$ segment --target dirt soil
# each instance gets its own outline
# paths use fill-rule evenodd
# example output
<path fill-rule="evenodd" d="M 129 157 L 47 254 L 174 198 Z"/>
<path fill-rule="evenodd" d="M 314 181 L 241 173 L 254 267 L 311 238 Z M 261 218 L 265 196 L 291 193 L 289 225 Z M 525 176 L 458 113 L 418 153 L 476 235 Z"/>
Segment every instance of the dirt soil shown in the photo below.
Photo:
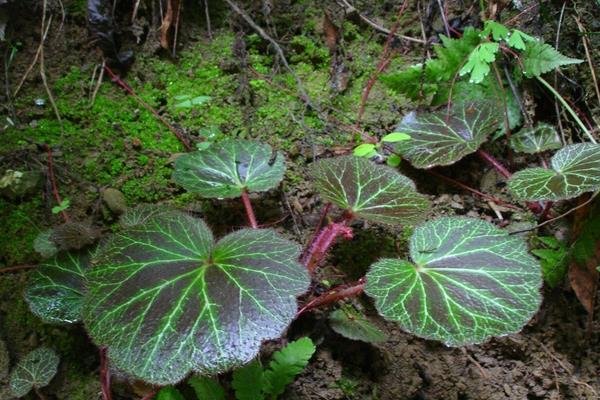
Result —
<path fill-rule="evenodd" d="M 274 8 L 264 12 L 253 2 L 242 2 L 261 25 L 276 33 L 311 97 L 341 113 L 324 123 L 299 100 L 291 76 L 274 56 L 272 49 L 219 2 L 210 1 L 213 42 L 209 40 L 202 7 L 187 1 L 175 57 L 158 48 L 150 2 L 142 2 L 139 19 L 132 25 L 125 22 L 131 2 L 118 2 L 117 14 L 124 48 L 133 48 L 137 58 L 125 79 L 192 142 L 216 129 L 216 137 L 231 135 L 264 139 L 287 152 L 289 171 L 282 189 L 261 197 L 257 209 L 258 219 L 274 225 L 295 240 L 305 241 L 315 229 L 321 203 L 306 178 L 306 165 L 317 158 L 343 153 L 354 147 L 353 134 L 343 129 L 357 113 L 360 95 L 376 64 L 386 38 L 352 13 L 345 23 L 343 62 L 336 64 L 327 47 L 327 33 L 323 27 L 323 13 L 328 9 L 335 23 L 340 8 L 303 1 L 261 2 Z M 40 145 L 49 142 L 54 150 L 58 185 L 64 196 L 71 199 L 70 218 L 92 223 L 98 234 L 112 230 L 116 217 L 100 198 L 105 188 L 114 186 L 124 193 L 130 206 L 140 203 L 167 203 L 200 215 L 223 232 L 244 224 L 243 209 L 238 203 L 202 201 L 185 193 L 169 181 L 173 154 L 184 151 L 177 140 L 138 103 L 106 79 L 97 92 L 96 105 L 87 107 L 96 85 L 91 80 L 100 57 L 86 27 L 85 0 L 63 0 L 67 17 L 60 29 L 60 3 L 49 1 L 53 24 L 45 48 L 46 74 L 63 118 L 64 133 L 60 129 L 36 65 L 17 97 L 2 95 L 3 120 L 0 135 L 0 174 L 9 169 L 46 172 L 46 153 Z M 419 339 L 380 319 L 367 299 L 352 300 L 389 337 L 384 343 L 372 344 L 348 340 L 334 333 L 328 325 L 326 310 L 318 310 L 295 321 L 288 332 L 288 340 L 309 334 L 319 347 L 308 367 L 280 398 L 294 400 L 390 399 L 455 400 L 600 399 L 600 322 L 590 319 L 566 282 L 546 291 L 542 309 L 521 333 L 464 348 L 448 348 L 436 342 Z M 44 392 L 47 399 L 100 399 L 97 352 L 81 327 L 49 326 L 30 314 L 21 295 L 31 271 L 27 269 L 0 275 L 0 399 L 10 398 L 6 391 L 6 372 L 30 350 L 42 344 L 55 348 L 62 358 L 59 375 Z M 60 215 L 50 212 L 54 200 L 47 181 L 19 200 L 0 200 L 0 268 L 36 264 L 39 260 L 31 245 L 39 232 L 61 222 Z M 0 8 L 8 16 L 1 77 L 11 94 L 35 57 L 39 44 L 41 9 L 32 2 L 9 2 Z M 322 277 L 331 281 L 356 279 L 379 257 L 397 252 L 397 243 L 405 243 L 406 231 L 360 224 L 360 233 L 333 251 Z M 497 212 L 485 201 L 409 166 L 402 168 L 434 202 L 436 215 L 453 214 L 474 216 L 498 223 Z M 377 135 L 390 132 L 407 105 L 376 84 L 363 117 L 363 128 Z M 507 200 L 502 179 L 490 172 L 484 178 L 480 161 L 469 157 L 443 173 Z M 202 85 L 216 103 L 203 111 L 177 112 L 169 102 L 187 76 L 191 82 L 183 91 Z M 544 2 L 534 17 L 522 12 L 523 23 L 553 43 L 560 2 Z M 364 1 L 354 5 L 378 23 L 389 27 L 397 10 L 397 1 Z M 577 85 L 564 84 L 564 90 L 594 105 L 588 68 L 575 69 Z M 600 5 L 578 2 L 580 17 L 589 30 L 598 32 Z M 402 42 L 392 68 L 420 61 L 422 53 L 418 46 Z M 140 399 L 140 395 L 117 376 L 113 386 L 115 399 Z M 572 16 L 564 21 L 562 47 L 580 40 Z M 253 63 L 260 74 L 284 76 L 272 86 L 243 69 L 245 62 Z M 409 14 L 401 32 L 419 38 L 421 31 L 416 14 Z M 509 223 L 530 222 L 528 213 L 500 208 Z M 473 10 L 480 2 L 451 1 L 451 10 Z M 592 55 L 600 62 L 600 40 L 592 44 Z M 600 124 L 599 107 L 589 106 L 592 117 Z M 554 109 L 537 98 L 538 112 Z M 330 77 L 345 88 L 338 91 L 329 88 Z M 580 44 L 568 55 L 585 58 Z M 247 49 L 241 49 L 236 37 L 243 37 Z M 565 225 L 553 225 L 553 229 L 564 232 Z M 103 106 L 114 108 L 109 112 L 96 111 Z M 525 10 L 535 2 L 523 1 Z M 36 99 L 45 99 L 43 106 L 36 105 Z M 437 19 L 433 29 L 442 29 Z"/>

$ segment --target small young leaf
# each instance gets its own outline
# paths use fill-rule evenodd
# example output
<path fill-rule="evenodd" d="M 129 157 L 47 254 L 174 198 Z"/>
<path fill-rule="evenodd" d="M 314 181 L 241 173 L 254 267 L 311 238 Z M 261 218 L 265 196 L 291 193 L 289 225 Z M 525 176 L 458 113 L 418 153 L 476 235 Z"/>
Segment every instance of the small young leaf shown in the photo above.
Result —
<path fill-rule="evenodd" d="M 532 128 L 524 128 L 511 136 L 510 141 L 511 146 L 515 151 L 532 154 L 554 149 L 560 149 L 562 145 L 560 138 L 555 128 L 547 124 L 541 123 Z"/>
<path fill-rule="evenodd" d="M 64 211 L 70 207 L 70 200 L 68 199 L 63 199 L 59 205 L 52 208 L 52 213 L 55 214 L 62 213 L 60 212 Z"/>
<path fill-rule="evenodd" d="M 49 323 L 73 323 L 81 321 L 81 309 L 85 292 L 86 279 L 85 274 L 90 267 L 90 260 L 93 254 L 91 250 L 76 252 L 66 252 L 60 253 L 52 259 L 45 262 L 37 268 L 29 282 L 25 292 L 25 298 L 28 303 L 32 313 Z"/>
<path fill-rule="evenodd" d="M 394 143 L 395 150 L 411 163 L 415 168 L 430 168 L 435 166 L 452 164 L 467 155 L 476 151 L 479 147 L 496 129 L 501 118 L 497 108 L 486 102 L 463 102 L 453 105 L 450 116 L 446 109 L 428 113 L 418 113 L 412 112 L 405 116 L 396 130 L 411 135 L 411 140 Z"/>
<path fill-rule="evenodd" d="M 211 145 L 208 149 L 182 155 L 176 159 L 175 164 L 174 180 L 188 190 L 209 198 L 220 198 L 239 197 L 244 190 L 259 192 L 270 190 L 279 184 L 282 179 L 285 170 L 284 155 L 278 151 L 272 163 L 273 152 L 270 145 L 251 141 L 231 139 Z"/>
<path fill-rule="evenodd" d="M 394 132 L 384 136 L 381 140 L 384 142 L 397 142 L 401 141 L 410 140 L 411 136 L 405 133 L 399 132 Z"/>
<path fill-rule="evenodd" d="M 389 155 L 386 161 L 387 165 L 394 168 L 400 165 L 401 163 L 401 157 L 395 154 Z"/>
<path fill-rule="evenodd" d="M 526 42 L 531 41 L 536 41 L 535 38 L 519 30 L 514 29 L 510 35 L 508 42 L 509 46 L 518 50 L 524 50 L 526 47 Z"/>
<path fill-rule="evenodd" d="M 552 288 L 556 286 L 565 276 L 567 272 L 568 253 L 565 244 L 552 237 L 537 237 L 536 239 L 544 246 L 532 249 L 530 252 L 540 259 L 540 262 L 544 279 L 548 286 Z"/>
<path fill-rule="evenodd" d="M 225 400 L 225 391 L 221 385 L 214 379 L 204 376 L 192 376 L 186 382 L 194 389 L 196 396 L 198 400 Z"/>
<path fill-rule="evenodd" d="M 481 34 L 482 38 L 487 38 L 491 32 L 492 37 L 495 41 L 506 40 L 509 35 L 509 31 L 507 27 L 495 21 L 491 20 L 486 20 L 484 24 L 484 28 Z"/>
<path fill-rule="evenodd" d="M 440 35 L 441 43 L 433 47 L 437 57 L 429 60 L 425 65 L 414 65 L 406 70 L 385 75 L 380 78 L 382 82 L 393 90 L 413 100 L 418 100 L 433 95 L 442 87 L 450 87 L 454 77 L 481 40 L 478 30 L 468 26 L 464 31 L 461 38 L 453 39 Z"/>
<path fill-rule="evenodd" d="M 301 373 L 316 350 L 315 346 L 310 338 L 306 337 L 289 343 L 287 346 L 273 354 L 273 358 L 269 365 L 269 369 L 264 374 L 267 388 L 266 392 L 271 395 L 271 399 L 275 399 L 284 392 L 286 386 L 294 380 L 295 376 Z"/>
<path fill-rule="evenodd" d="M 265 387 L 264 372 L 262 367 L 257 360 L 253 360 L 252 362 L 238 369 L 234 370 L 232 384 L 236 394 L 236 400 L 264 400 L 264 395 L 263 391 Z"/>
<path fill-rule="evenodd" d="M 387 338 L 385 334 L 370 322 L 367 320 L 365 316 L 358 313 L 342 309 L 338 309 L 329 315 L 329 323 L 332 329 L 337 333 L 347 338 L 354 340 L 358 340 L 370 343 L 375 343 L 385 341 Z"/>
<path fill-rule="evenodd" d="M 53 230 L 49 229 L 38 235 L 35 239 L 33 244 L 34 250 L 38 253 L 44 258 L 49 258 L 55 255 L 59 250 L 56 244 L 52 240 L 52 236 Z"/>
<path fill-rule="evenodd" d="M 192 96 L 176 96 L 175 98 L 179 100 L 184 100 L 174 105 L 175 109 L 180 108 L 193 108 L 194 106 L 198 106 L 203 104 L 211 100 L 211 96 L 199 96 L 192 98 L 190 97 Z"/>
<path fill-rule="evenodd" d="M 600 144 L 580 143 L 567 146 L 558 151 L 552 158 L 551 163 L 552 169 L 538 168 L 528 168 L 515 173 L 508 182 L 508 187 L 511 193 L 520 200 L 536 201 L 543 200 L 555 201 L 568 199 L 576 197 L 583 193 L 600 189 Z"/>
<path fill-rule="evenodd" d="M 499 49 L 499 43 L 482 43 L 472 52 L 466 64 L 461 68 L 460 73 L 461 77 L 467 74 L 470 74 L 470 83 L 481 83 L 488 74 L 490 70 L 489 64 L 495 61 L 497 53 Z"/>
<path fill-rule="evenodd" d="M 536 41 L 530 41 L 526 43 L 526 47 L 522 55 L 523 71 L 526 77 L 530 78 L 539 76 L 556 68 L 564 65 L 580 63 L 584 60 L 575 59 L 567 57 L 558 52 L 554 47 L 544 43 Z"/>
<path fill-rule="evenodd" d="M 402 224 L 413 223 L 422 219 L 429 208 L 429 202 L 426 197 L 416 192 L 414 184 L 411 180 L 389 167 L 375 164 L 366 159 L 353 156 L 344 156 L 319 161 L 311 166 L 311 176 L 322 197 L 343 209 L 350 211 L 358 217 L 375 222 L 394 224 Z"/>
<path fill-rule="evenodd" d="M 163 388 L 158 392 L 156 397 L 155 400 L 185 400 L 184 396 L 179 391 L 179 390 L 171 386 L 168 386 Z"/>
<path fill-rule="evenodd" d="M 390 320 L 397 321 L 403 329 L 418 336 L 441 341 L 450 346 L 460 346 L 482 342 L 492 337 L 518 332 L 536 312 L 541 302 L 542 277 L 538 261 L 527 252 L 527 244 L 521 237 L 511 236 L 507 232 L 483 220 L 459 217 L 442 217 L 426 223 L 416 228 L 410 240 L 410 255 L 412 262 L 400 259 L 383 259 L 372 265 L 367 277 L 365 293 L 374 299 L 376 307 L 380 314 Z"/>
<path fill-rule="evenodd" d="M 190 373 L 217 374 L 247 363 L 256 356 L 263 341 L 279 337 L 296 315 L 297 307 L 296 297 L 305 291 L 309 284 L 308 272 L 298 262 L 300 246 L 283 238 L 272 229 L 244 229 L 236 231 L 215 242 L 211 231 L 203 221 L 175 211 L 158 214 L 111 237 L 100 247 L 94 261 L 94 266 L 88 274 L 88 293 L 84 300 L 83 319 L 91 337 L 97 344 L 108 347 L 108 355 L 116 367 L 133 376 L 154 384 L 164 385 L 176 383 Z"/>
<path fill-rule="evenodd" d="M 34 388 L 39 389 L 48 385 L 56 374 L 59 361 L 59 357 L 52 349 L 41 347 L 31 352 L 17 364 L 10 376 L 10 388 L 13 395 L 17 397 L 23 397 Z"/>
<path fill-rule="evenodd" d="M 355 156 L 360 157 L 371 157 L 375 151 L 375 144 L 363 143 L 355 148 L 353 152 Z"/>

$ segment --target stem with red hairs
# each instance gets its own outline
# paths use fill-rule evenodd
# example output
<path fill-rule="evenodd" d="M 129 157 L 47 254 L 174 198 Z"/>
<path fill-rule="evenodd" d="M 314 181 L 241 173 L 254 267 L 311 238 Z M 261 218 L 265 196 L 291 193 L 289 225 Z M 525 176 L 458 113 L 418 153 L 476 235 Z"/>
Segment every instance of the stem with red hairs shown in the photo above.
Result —
<path fill-rule="evenodd" d="M 150 400 L 154 398 L 157 392 L 158 391 L 151 391 L 151 392 L 145 395 L 141 400 Z"/>
<path fill-rule="evenodd" d="M 258 225 L 256 219 L 252 206 L 247 190 L 242 191 L 242 201 L 244 205 L 247 217 L 249 223 L 253 229 L 257 229 Z"/>
<path fill-rule="evenodd" d="M 501 162 L 488 153 L 480 149 L 476 151 L 478 155 L 487 162 L 498 171 L 501 175 L 509 180 L 512 175 L 504 166 Z M 533 213 L 538 214 L 542 214 L 544 207 L 538 202 L 526 202 L 527 206 Z"/>
<path fill-rule="evenodd" d="M 326 203 L 322 210 L 320 218 L 310 239 L 307 246 L 302 255 L 300 259 L 303 264 L 305 263 L 308 256 L 309 251 L 321 229 L 331 207 L 331 203 Z"/>
<path fill-rule="evenodd" d="M 54 173 L 52 151 L 50 147 L 46 144 L 42 145 L 46 151 L 47 155 L 47 161 L 48 175 L 51 183 L 53 195 L 56 201 L 59 206 L 62 204 L 62 200 L 58 191 L 56 180 Z M 68 215 L 66 211 L 62 209 L 61 214 L 65 222 L 69 222 L 70 220 Z"/>
<path fill-rule="evenodd" d="M 103 400 L 112 400 L 111 391 L 110 389 L 111 379 L 109 368 L 109 363 L 107 354 L 107 350 L 104 346 L 99 349 L 100 361 L 100 377 L 102 396 Z"/>
<path fill-rule="evenodd" d="M 106 71 L 114 82 L 120 86 L 145 108 L 149 111 L 168 129 L 173 133 L 182 144 L 187 151 L 191 151 L 193 148 L 185 138 L 163 117 L 152 107 L 137 95 L 131 87 L 126 83 L 117 75 L 106 65 L 104 67 Z"/>
<path fill-rule="evenodd" d="M 335 222 L 331 223 L 321 230 L 310 247 L 304 262 L 304 264 L 310 273 L 313 273 L 315 269 L 322 261 L 338 236 L 342 236 L 347 239 L 351 239 L 353 236 L 352 229 L 347 224 L 353 218 L 349 214 L 344 216 L 344 218 L 340 223 Z"/>
<path fill-rule="evenodd" d="M 331 289 L 319 296 L 311 300 L 301 307 L 299 311 L 297 312 L 296 317 L 300 316 L 302 313 L 324 305 L 332 303 L 338 300 L 356 296 L 360 294 L 364 291 L 365 282 L 365 278 L 361 278 L 356 282 L 337 286 Z"/>
<path fill-rule="evenodd" d="M 457 186 L 463 189 L 473 193 L 483 198 L 484 199 L 514 210 L 520 210 L 522 209 L 512 204 L 506 202 L 488 194 L 484 193 L 472 188 L 467 185 L 452 178 L 440 174 L 433 170 L 425 170 L 430 174 Z"/>

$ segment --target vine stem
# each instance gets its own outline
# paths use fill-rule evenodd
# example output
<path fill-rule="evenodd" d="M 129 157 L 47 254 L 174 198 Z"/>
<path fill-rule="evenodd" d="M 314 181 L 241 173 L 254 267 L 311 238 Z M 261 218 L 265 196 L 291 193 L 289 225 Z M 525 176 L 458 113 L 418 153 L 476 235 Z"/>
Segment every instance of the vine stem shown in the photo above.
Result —
<path fill-rule="evenodd" d="M 54 173 L 52 151 L 50 147 L 45 143 L 43 146 L 47 153 L 47 159 L 48 175 L 51 183 L 53 195 L 56 201 L 59 206 L 62 204 L 62 200 L 58 191 L 56 180 Z M 61 210 L 61 214 L 65 222 L 68 223 L 70 220 L 68 215 L 65 210 Z"/>
<path fill-rule="evenodd" d="M 363 292 L 366 281 L 364 277 L 356 282 L 337 286 L 331 289 L 319 296 L 309 301 L 297 312 L 296 317 L 300 316 L 303 313 L 318 307 L 343 299 L 357 296 Z"/>
<path fill-rule="evenodd" d="M 141 400 L 150 400 L 154 398 L 157 392 L 158 391 L 151 391 L 151 392 L 145 395 Z"/>
<path fill-rule="evenodd" d="M 110 389 L 111 379 L 108 362 L 107 349 L 103 347 L 99 349 L 100 361 L 100 376 L 102 395 L 103 400 L 112 400 L 111 391 Z"/>
<path fill-rule="evenodd" d="M 556 89 L 545 80 L 539 76 L 535 78 L 552 93 L 559 101 L 572 117 L 577 124 L 582 130 L 592 143 L 597 144 L 597 142 L 591 133 L 584 124 L 581 120 L 577 114 L 572 108 L 558 92 Z"/>
<path fill-rule="evenodd" d="M 247 190 L 244 190 L 241 195 L 243 204 L 245 208 L 248 221 L 253 229 L 257 229 L 258 225 L 256 219 L 252 206 Z"/>
<path fill-rule="evenodd" d="M 494 157 L 488 153 L 480 149 L 476 151 L 478 155 L 492 166 L 503 176 L 508 180 L 513 174 L 505 168 L 503 164 Z M 538 202 L 526 202 L 527 206 L 530 210 L 536 214 L 544 213 L 544 207 Z"/>
<path fill-rule="evenodd" d="M 507 179 L 508 179 L 513 175 L 506 168 L 503 164 L 491 155 L 483 150 L 480 149 L 476 151 L 478 155 L 496 169 L 501 175 Z"/>
<path fill-rule="evenodd" d="M 38 388 L 34 386 L 34 391 L 39 399 L 42 400 L 46 400 L 46 397 L 40 392 Z"/>
<path fill-rule="evenodd" d="M 173 133 L 182 144 L 187 151 L 191 151 L 192 147 L 186 139 L 163 117 L 152 107 L 137 95 L 131 87 L 126 83 L 107 66 L 109 65 L 104 65 L 104 69 L 115 83 L 125 90 L 129 94 L 139 103 L 145 108 L 153 114 L 163 125 Z"/>

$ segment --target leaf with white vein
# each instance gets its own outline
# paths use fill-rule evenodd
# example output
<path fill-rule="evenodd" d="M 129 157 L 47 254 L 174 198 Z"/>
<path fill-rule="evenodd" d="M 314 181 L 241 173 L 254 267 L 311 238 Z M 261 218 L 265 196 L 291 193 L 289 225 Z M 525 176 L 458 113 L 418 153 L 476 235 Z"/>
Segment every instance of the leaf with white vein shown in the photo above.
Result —
<path fill-rule="evenodd" d="M 426 197 L 416 191 L 414 183 L 408 178 L 389 167 L 375 164 L 366 159 L 353 156 L 343 156 L 319 161 L 311 166 L 311 175 L 317 188 L 324 199 L 364 219 L 375 222 L 391 224 L 409 224 L 422 220 L 429 208 L 430 203 Z"/>
<path fill-rule="evenodd" d="M 442 217 L 417 227 L 410 241 L 410 261 L 401 259 L 383 259 L 373 264 L 367 275 L 366 293 L 375 300 L 376 309 L 387 319 L 398 322 L 402 329 L 421 337 L 441 341 L 450 346 L 459 346 L 480 343 L 492 337 L 516 333 L 533 317 L 541 302 L 542 273 L 538 261 L 527 252 L 527 244 L 522 237 L 511 236 L 505 231 L 485 221 L 460 217 Z"/>
<path fill-rule="evenodd" d="M 167 212 L 152 217 L 113 236 L 99 250 L 89 277 L 89 291 L 83 308 L 83 319 L 91 337 L 97 344 L 108 348 L 108 355 L 117 368 L 149 383 L 163 385 L 176 383 L 192 372 L 215 375 L 245 364 L 256 356 L 263 341 L 279 337 L 295 316 L 297 308 L 296 296 L 302 294 L 309 286 L 308 272 L 297 261 L 300 251 L 299 246 L 281 237 L 274 230 L 258 229 L 244 229 L 234 232 L 215 242 L 211 232 L 203 221 L 179 212 Z"/>

